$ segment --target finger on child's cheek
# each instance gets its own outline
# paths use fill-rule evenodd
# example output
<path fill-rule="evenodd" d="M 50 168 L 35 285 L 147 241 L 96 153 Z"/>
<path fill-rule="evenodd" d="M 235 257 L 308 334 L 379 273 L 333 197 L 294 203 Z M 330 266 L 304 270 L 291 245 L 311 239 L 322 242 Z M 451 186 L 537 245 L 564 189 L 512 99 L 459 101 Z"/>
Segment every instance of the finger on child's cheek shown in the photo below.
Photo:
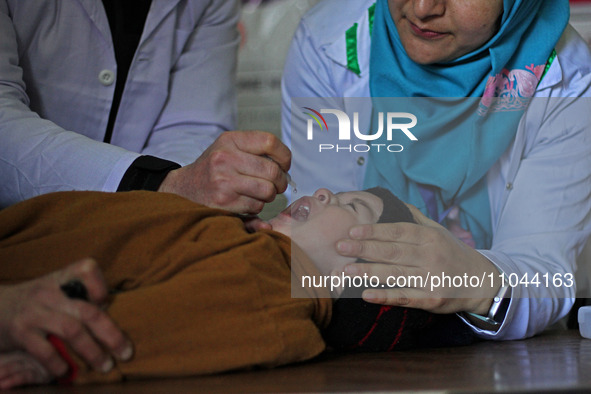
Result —
<path fill-rule="evenodd" d="M 340 255 L 347 256 L 358 256 L 362 250 L 361 243 L 357 241 L 351 240 L 341 240 L 337 242 L 336 247 L 337 251 Z"/>
<path fill-rule="evenodd" d="M 344 271 L 345 275 L 352 277 L 361 276 L 366 273 L 364 265 L 358 264 L 350 264 L 344 267 Z"/>
<path fill-rule="evenodd" d="M 394 294 L 388 294 L 388 291 L 372 289 L 363 291 L 362 296 L 363 300 L 370 303 L 395 306 L 410 306 L 410 299 L 404 296 L 398 297 Z"/>
<path fill-rule="evenodd" d="M 362 293 L 362 297 L 364 301 L 372 303 L 381 304 L 385 302 L 386 298 L 385 294 L 383 291 L 373 290 L 366 290 Z"/>
<path fill-rule="evenodd" d="M 353 239 L 361 240 L 370 238 L 372 234 L 373 227 L 370 225 L 363 225 L 361 226 L 356 226 L 351 228 L 349 232 L 349 236 Z"/>

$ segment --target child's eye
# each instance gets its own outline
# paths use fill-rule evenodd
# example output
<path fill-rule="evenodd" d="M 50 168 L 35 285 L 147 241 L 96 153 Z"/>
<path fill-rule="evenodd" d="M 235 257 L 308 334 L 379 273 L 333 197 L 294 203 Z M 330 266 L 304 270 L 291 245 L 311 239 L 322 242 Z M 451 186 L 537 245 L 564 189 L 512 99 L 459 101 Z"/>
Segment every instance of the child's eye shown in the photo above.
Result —
<path fill-rule="evenodd" d="M 352 208 L 354 212 L 358 212 L 357 211 L 355 204 L 352 202 L 350 203 L 345 204 L 352 207 L 350 208 Z"/>

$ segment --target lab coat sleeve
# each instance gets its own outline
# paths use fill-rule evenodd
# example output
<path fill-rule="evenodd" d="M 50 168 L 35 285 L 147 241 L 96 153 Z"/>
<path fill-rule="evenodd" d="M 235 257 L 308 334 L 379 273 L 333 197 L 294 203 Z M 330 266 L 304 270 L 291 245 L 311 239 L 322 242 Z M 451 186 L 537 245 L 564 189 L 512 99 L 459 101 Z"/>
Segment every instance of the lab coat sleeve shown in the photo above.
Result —
<path fill-rule="evenodd" d="M 335 192 L 356 189 L 357 185 L 342 183 L 355 178 L 351 174 L 355 171 L 343 157 L 336 157 L 330 154 L 320 154 L 317 149 L 312 149 L 310 142 L 306 140 L 307 126 L 308 119 L 313 119 L 305 113 L 312 113 L 306 107 L 319 111 L 323 108 L 343 108 L 343 93 L 338 91 L 338 84 L 333 81 L 333 67 L 342 68 L 328 57 L 322 45 L 314 41 L 314 37 L 309 33 L 305 18 L 294 35 L 286 60 L 282 83 L 282 139 L 292 151 L 292 162 L 291 173 L 293 180 L 298 184 L 297 190 L 300 195 L 311 194 L 320 187 L 325 187 Z M 314 146 L 318 147 L 321 143 L 336 144 L 334 135 L 325 131 L 315 130 Z M 335 116 L 324 116 L 329 130 L 338 130 L 338 122 Z M 288 189 L 286 195 L 290 200 L 292 191 Z"/>
<path fill-rule="evenodd" d="M 235 129 L 236 123 L 236 104 L 235 79 L 237 59 L 237 51 L 240 39 L 237 28 L 239 13 L 239 2 L 235 0 L 213 0 L 208 6 L 192 31 L 186 33 L 188 37 L 180 56 L 171 69 L 168 97 L 145 148 L 142 153 L 173 160 L 182 165 L 191 164 L 223 131 Z"/>
<path fill-rule="evenodd" d="M 518 170 L 507 178 L 506 201 L 501 210 L 491 250 L 482 252 L 506 274 L 513 285 L 510 306 L 503 324 L 498 332 L 478 332 L 482 337 L 493 339 L 518 339 L 535 335 L 567 314 L 573 303 L 576 290 L 574 275 L 576 268 L 576 259 L 591 231 L 591 116 L 589 108 L 591 97 L 576 98 L 540 98 L 533 101 L 523 121 L 527 127 L 533 127 L 539 130 L 535 139 L 531 144 L 526 144 L 523 152 L 513 152 L 522 156 Z"/>
<path fill-rule="evenodd" d="M 18 46 L 16 36 L 5 0 L 0 0 L 0 208 L 37 195 L 53 191 L 72 190 L 94 190 L 113 191 L 108 185 L 117 185 L 124 172 L 138 155 L 117 147 L 95 141 L 59 127 L 55 123 L 42 119 L 29 108 L 29 100 L 19 64 Z"/>
<path fill-rule="evenodd" d="M 337 93 L 330 80 L 330 69 L 322 53 L 314 43 L 313 38 L 309 33 L 304 19 L 300 24 L 291 43 L 286 60 L 282 81 L 282 137 L 286 144 L 290 145 L 292 132 L 291 127 L 291 110 L 292 98 L 337 97 Z"/>
<path fill-rule="evenodd" d="M 494 236 L 492 250 L 482 252 L 518 286 L 512 288 L 511 302 L 503 324 L 498 332 L 478 332 L 480 336 L 491 339 L 518 339 L 535 335 L 568 314 L 574 301 L 577 283 L 572 282 L 573 275 L 579 271 L 576 260 L 591 232 L 591 110 L 591 93 L 590 54 L 584 42 L 572 29 L 568 29 L 557 47 L 558 56 L 539 88 L 523 118 L 514 144 L 489 174 L 489 193 L 493 215 Z M 576 295 L 589 298 L 589 294 L 580 293 Z"/>

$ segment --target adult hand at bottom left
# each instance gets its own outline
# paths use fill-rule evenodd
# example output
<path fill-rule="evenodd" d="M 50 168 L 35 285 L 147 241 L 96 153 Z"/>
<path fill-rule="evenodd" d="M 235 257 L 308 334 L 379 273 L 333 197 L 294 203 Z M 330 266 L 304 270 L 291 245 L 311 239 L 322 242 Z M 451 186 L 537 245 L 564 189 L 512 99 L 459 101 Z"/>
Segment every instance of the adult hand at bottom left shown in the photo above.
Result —
<path fill-rule="evenodd" d="M 48 339 L 49 334 L 59 338 L 83 360 L 98 371 L 107 372 L 114 366 L 113 356 L 122 361 L 128 360 L 133 354 L 132 344 L 107 314 L 99 307 L 107 300 L 108 292 L 104 279 L 96 262 L 91 259 L 86 259 L 43 277 L 16 285 L 0 286 L 0 351 L 3 361 L 0 365 L 0 387 L 5 388 L 4 384 L 10 386 L 10 371 L 18 371 L 18 363 L 23 363 L 24 358 L 13 356 L 19 352 L 27 352 L 37 364 L 28 359 L 27 366 L 35 365 L 31 370 L 39 371 L 39 365 L 53 377 L 59 377 L 68 373 L 68 366 Z M 83 283 L 88 293 L 88 301 L 67 298 L 59 286 L 76 279 Z M 18 380 L 19 384 L 37 383 L 39 374 L 25 374 Z M 13 354 L 12 358 L 6 355 Z M 29 382 L 25 379 L 30 376 Z M 7 380 L 2 380 L 3 375 Z"/>
<path fill-rule="evenodd" d="M 13 352 L 0 354 L 0 390 L 7 390 L 18 386 L 49 383 L 53 380 L 53 376 L 31 355 L 22 351 L 15 351 Z"/>

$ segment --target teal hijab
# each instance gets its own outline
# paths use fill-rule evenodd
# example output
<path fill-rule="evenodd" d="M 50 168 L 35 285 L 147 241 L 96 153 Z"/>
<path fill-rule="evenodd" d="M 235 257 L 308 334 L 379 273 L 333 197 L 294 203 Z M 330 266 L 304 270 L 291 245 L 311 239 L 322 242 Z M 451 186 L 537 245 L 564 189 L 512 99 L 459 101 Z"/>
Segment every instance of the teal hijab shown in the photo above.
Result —
<path fill-rule="evenodd" d="M 370 87 L 375 114 L 382 112 L 409 112 L 417 117 L 419 123 L 411 130 L 419 141 L 411 141 L 402 133 L 396 133 L 389 142 L 385 135 L 377 142 L 387 144 L 401 144 L 405 149 L 398 153 L 370 151 L 364 187 L 382 186 L 390 189 L 404 201 L 414 204 L 435 220 L 441 221 L 444 211 L 454 205 L 460 208 L 461 225 L 471 232 L 478 248 L 489 248 L 492 241 L 492 227 L 486 179 L 487 172 L 506 150 L 514 138 L 522 115 L 539 82 L 555 56 L 554 48 L 569 20 L 569 0 L 505 0 L 499 31 L 482 47 L 453 61 L 441 64 L 419 65 L 408 57 L 401 43 L 386 0 L 378 0 L 376 5 L 370 59 Z M 436 211 L 427 209 L 425 193 L 435 201 Z"/>

